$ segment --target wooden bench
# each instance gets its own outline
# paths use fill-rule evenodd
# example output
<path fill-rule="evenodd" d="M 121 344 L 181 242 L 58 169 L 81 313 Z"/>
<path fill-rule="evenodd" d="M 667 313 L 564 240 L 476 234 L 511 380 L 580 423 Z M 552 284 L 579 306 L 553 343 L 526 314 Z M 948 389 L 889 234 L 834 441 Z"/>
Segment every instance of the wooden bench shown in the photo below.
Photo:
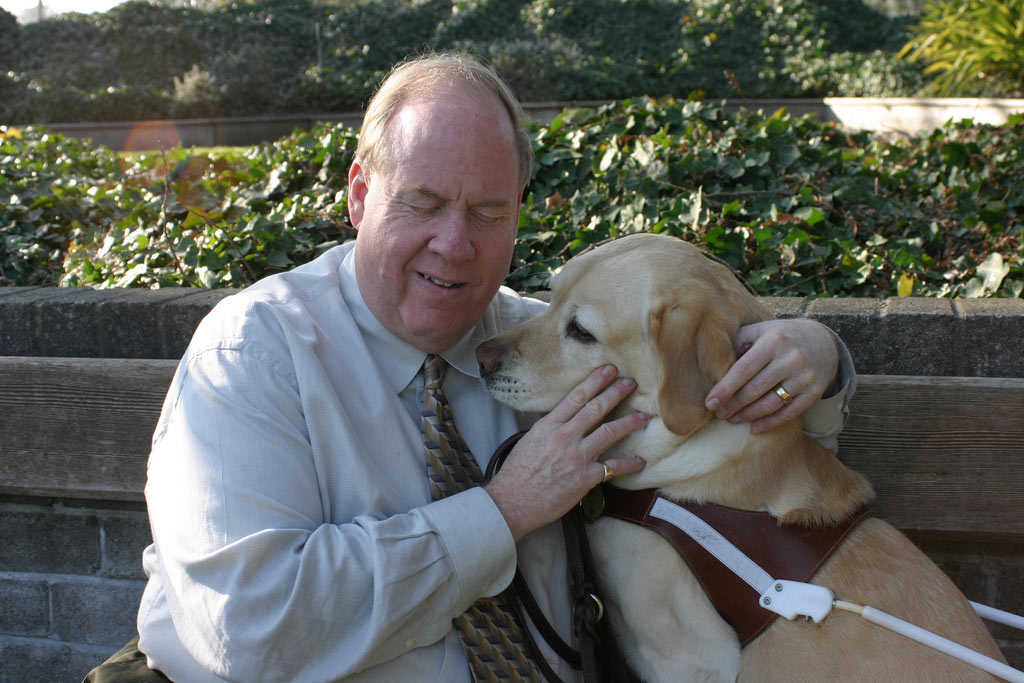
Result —
<path fill-rule="evenodd" d="M 879 495 L 873 506 L 877 514 L 913 536 L 1024 543 L 1024 379 L 929 377 L 862 375 L 839 446 L 843 461 L 869 478 Z M 0 494 L 107 500 L 142 500 L 149 443 L 177 361 L 167 360 L 0 357 Z"/>
<path fill-rule="evenodd" d="M 1024 564 L 1024 379 L 862 375 L 839 446 L 842 460 L 872 481 L 878 496 L 873 505 L 876 514 L 903 530 L 943 568 L 970 598 L 1018 613 L 1024 612 L 1020 588 Z M 0 494 L 12 501 L 78 499 L 84 506 L 142 502 L 150 440 L 177 361 L 170 360 L 0 357 Z M 1012 666 L 1024 669 L 1024 632 L 993 624 L 993 632 Z M 141 552 L 143 546 L 120 549 L 132 553 Z"/>

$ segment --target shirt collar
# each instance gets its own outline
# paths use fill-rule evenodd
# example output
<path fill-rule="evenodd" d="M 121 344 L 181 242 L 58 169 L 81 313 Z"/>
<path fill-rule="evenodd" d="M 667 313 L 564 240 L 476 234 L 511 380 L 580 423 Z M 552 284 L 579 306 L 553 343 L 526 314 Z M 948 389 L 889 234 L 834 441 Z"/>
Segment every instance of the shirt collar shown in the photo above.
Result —
<path fill-rule="evenodd" d="M 355 247 L 345 255 L 340 270 L 342 295 L 367 344 L 370 354 L 382 375 L 396 394 L 401 392 L 413 379 L 420 370 L 427 354 L 391 333 L 372 313 L 361 295 L 355 273 Z M 475 354 L 475 348 L 489 337 L 482 323 L 478 323 L 453 345 L 440 354 L 450 365 L 471 378 L 479 379 L 479 369 Z"/>

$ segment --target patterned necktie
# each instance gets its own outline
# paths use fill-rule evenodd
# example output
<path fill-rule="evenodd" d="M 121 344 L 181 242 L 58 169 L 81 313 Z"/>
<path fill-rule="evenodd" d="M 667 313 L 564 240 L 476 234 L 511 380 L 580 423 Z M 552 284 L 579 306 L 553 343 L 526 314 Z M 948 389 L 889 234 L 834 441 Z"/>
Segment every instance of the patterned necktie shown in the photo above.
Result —
<path fill-rule="evenodd" d="M 453 620 L 461 639 L 474 681 L 543 681 L 541 675 L 524 645 L 521 626 L 517 622 L 506 597 L 503 593 L 491 598 L 480 598 L 462 615 Z M 451 411 L 441 386 L 447 364 L 439 355 L 428 355 L 423 368 L 425 383 L 421 407 L 421 425 L 426 453 L 427 472 L 432 498 L 436 500 L 482 483 L 483 476 L 471 453 L 455 426 Z"/>

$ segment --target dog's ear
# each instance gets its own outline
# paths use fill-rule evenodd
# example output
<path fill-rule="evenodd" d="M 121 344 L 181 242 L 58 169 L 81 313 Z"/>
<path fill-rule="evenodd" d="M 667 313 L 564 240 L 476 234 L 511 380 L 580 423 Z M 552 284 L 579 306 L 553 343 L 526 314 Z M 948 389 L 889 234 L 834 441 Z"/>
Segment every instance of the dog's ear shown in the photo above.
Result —
<path fill-rule="evenodd" d="M 690 309 L 684 305 L 673 305 L 654 312 L 650 321 L 652 334 L 661 363 L 662 379 L 658 399 L 661 419 L 669 430 L 680 435 L 688 435 L 706 423 L 711 416 L 704 403 L 707 393 L 736 360 L 733 342 L 740 326 L 738 319 L 721 310 L 707 309 L 700 311 Z"/>

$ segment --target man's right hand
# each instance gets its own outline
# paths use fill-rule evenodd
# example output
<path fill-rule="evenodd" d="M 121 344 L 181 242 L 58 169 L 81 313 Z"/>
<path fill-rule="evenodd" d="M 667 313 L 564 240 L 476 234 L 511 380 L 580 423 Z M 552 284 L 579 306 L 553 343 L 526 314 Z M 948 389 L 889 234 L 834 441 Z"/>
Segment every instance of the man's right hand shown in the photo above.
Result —
<path fill-rule="evenodd" d="M 590 490 L 604 479 L 605 467 L 597 460 L 608 448 L 629 434 L 646 426 L 650 418 L 638 412 L 605 422 L 605 418 L 636 388 L 635 380 L 617 377 L 617 369 L 610 364 L 597 369 L 526 433 L 511 452 L 500 470 L 485 487 L 504 517 L 515 540 L 560 518 Z M 606 459 L 604 463 L 616 476 L 638 472 L 646 463 L 640 457 Z"/>

